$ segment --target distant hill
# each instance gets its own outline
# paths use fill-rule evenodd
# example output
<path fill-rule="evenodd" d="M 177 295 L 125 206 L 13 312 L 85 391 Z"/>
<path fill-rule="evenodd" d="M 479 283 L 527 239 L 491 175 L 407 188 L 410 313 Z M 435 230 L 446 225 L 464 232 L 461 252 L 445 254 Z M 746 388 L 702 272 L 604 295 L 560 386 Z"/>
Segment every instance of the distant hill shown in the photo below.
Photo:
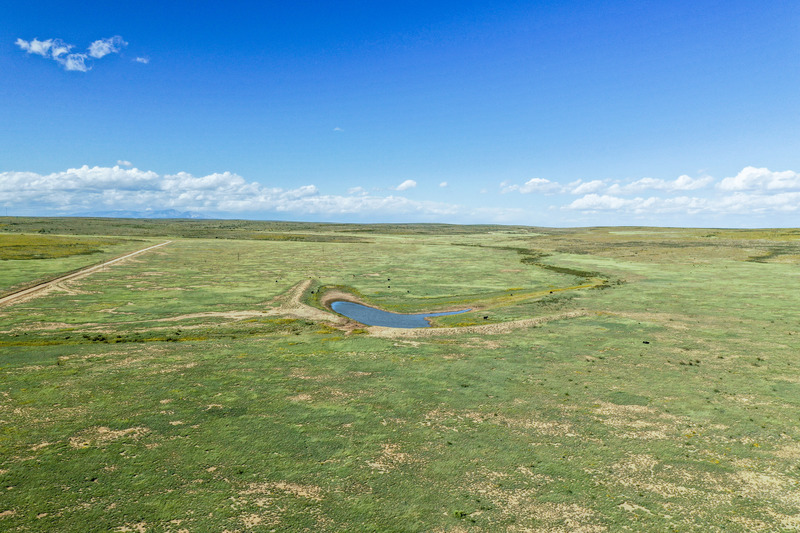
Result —
<path fill-rule="evenodd" d="M 206 219 L 206 216 L 196 213 L 187 211 L 183 213 L 173 209 L 150 211 L 99 211 L 78 215 L 81 216 L 111 218 L 136 218 L 159 219 L 170 219 L 174 218 L 187 219 Z"/>

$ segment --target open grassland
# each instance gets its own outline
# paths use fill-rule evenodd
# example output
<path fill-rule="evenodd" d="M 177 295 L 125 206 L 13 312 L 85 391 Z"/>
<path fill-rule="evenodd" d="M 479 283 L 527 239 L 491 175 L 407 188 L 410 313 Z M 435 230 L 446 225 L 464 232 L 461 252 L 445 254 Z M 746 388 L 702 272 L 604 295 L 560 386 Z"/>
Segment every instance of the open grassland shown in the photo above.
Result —
<path fill-rule="evenodd" d="M 116 255 L 171 238 L 174 242 L 62 286 L 43 296 L 0 308 L 0 529 L 12 531 L 699 531 L 791 531 L 800 529 L 800 236 L 797 230 L 697 230 L 638 228 L 555 229 L 475 226 L 361 226 L 220 221 L 123 221 L 3 219 L 6 235 L 100 235 L 102 253 Z M 328 312 L 322 302 L 331 291 L 346 293 L 373 305 L 408 313 L 469 305 L 475 312 L 435 319 L 435 329 L 402 331 L 360 327 Z M 18 283 L 32 283 L 76 258 L 94 264 L 95 255 L 1 262 Z"/>
<path fill-rule="evenodd" d="M 103 238 L 82 236 L 2 233 L 5 224 L 0 224 L 0 296 L 28 286 L 32 282 L 44 280 L 94 264 L 101 263 L 123 253 L 143 247 L 147 241 L 133 238 Z"/>

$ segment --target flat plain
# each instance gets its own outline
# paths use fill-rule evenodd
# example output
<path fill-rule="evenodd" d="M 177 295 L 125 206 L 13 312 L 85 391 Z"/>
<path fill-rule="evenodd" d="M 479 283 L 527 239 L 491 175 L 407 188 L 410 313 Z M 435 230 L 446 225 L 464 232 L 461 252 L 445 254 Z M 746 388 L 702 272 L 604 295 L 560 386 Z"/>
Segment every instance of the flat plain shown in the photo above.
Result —
<path fill-rule="evenodd" d="M 0 530 L 15 531 L 797 531 L 800 522 L 800 231 L 651 228 L 538 228 L 511 226 L 363 225 L 191 220 L 34 219 L 0 217 L 0 296 L 167 240 L 171 243 L 0 307 Z M 329 311 L 326 303 L 338 295 L 396 312 L 430 312 L 471 307 L 470 313 L 434 318 L 431 328 L 403 330 L 362 326 Z"/>

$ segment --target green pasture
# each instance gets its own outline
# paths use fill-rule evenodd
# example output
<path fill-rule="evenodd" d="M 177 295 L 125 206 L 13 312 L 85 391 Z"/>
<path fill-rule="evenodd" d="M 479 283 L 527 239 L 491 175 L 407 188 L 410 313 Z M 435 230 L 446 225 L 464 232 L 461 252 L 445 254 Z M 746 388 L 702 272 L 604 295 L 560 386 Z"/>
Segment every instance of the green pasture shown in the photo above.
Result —
<path fill-rule="evenodd" d="M 4 226 L 0 223 L 0 295 L 25 287 L 33 281 L 45 279 L 108 260 L 118 255 L 146 247 L 148 241 L 136 238 L 100 238 L 91 236 L 24 234 L 3 233 Z"/>
<path fill-rule="evenodd" d="M 796 531 L 800 526 L 800 293 L 799 244 L 794 230 L 693 230 L 641 228 L 550 229 L 471 226 L 362 226 L 200 221 L 114 221 L 95 238 L 122 240 L 99 248 L 115 255 L 173 238 L 173 243 L 93 274 L 40 297 L 0 308 L 0 529 L 14 531 Z M 463 304 L 482 310 L 436 320 L 437 334 L 380 336 L 365 329 L 342 330 L 322 321 L 264 313 L 301 281 L 313 280 L 303 302 L 316 307 L 318 291 L 336 287 L 384 308 L 410 313 Z M 49 219 L 6 219 L 0 235 L 86 235 L 93 220 L 63 220 L 61 230 Z M 31 283 L 78 258 L 91 265 L 100 254 L 1 262 L 17 283 Z M 51 264 L 51 268 L 25 269 L 25 263 Z M 514 322 L 533 318 L 541 321 L 518 328 Z"/>

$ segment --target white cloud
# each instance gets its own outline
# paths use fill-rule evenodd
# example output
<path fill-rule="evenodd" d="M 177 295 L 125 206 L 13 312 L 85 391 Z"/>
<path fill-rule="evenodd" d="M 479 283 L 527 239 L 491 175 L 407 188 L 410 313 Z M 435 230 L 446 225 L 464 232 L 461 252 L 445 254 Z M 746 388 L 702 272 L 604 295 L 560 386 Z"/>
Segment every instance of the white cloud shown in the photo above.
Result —
<path fill-rule="evenodd" d="M 728 196 L 724 197 L 714 206 L 716 211 L 727 213 L 745 215 L 780 213 L 791 213 L 800 211 L 800 192 L 783 192 L 770 195 L 760 194 L 751 194 L 738 192 Z"/>
<path fill-rule="evenodd" d="M 796 189 L 800 190 L 800 174 L 791 170 L 776 172 L 771 171 L 767 168 L 759 168 L 747 166 L 734 177 L 728 177 L 722 180 L 718 186 L 721 190 L 730 191 L 761 190 L 787 190 Z"/>
<path fill-rule="evenodd" d="M 582 179 L 569 184 L 567 187 L 570 193 L 576 195 L 594 193 L 598 192 L 607 186 L 607 182 L 600 180 L 594 180 L 587 182 L 582 182 Z"/>
<path fill-rule="evenodd" d="M 608 195 L 589 194 L 575 200 L 563 208 L 591 213 L 604 212 L 614 212 L 620 214 L 648 215 L 681 214 L 688 216 L 702 214 L 737 216 L 772 215 L 800 212 L 800 191 L 769 194 L 737 192 L 731 195 L 708 198 L 691 197 L 687 196 L 672 197 L 624 198 Z"/>
<path fill-rule="evenodd" d="M 448 187 L 448 182 L 444 181 L 439 184 L 439 187 L 444 188 Z"/>
<path fill-rule="evenodd" d="M 88 49 L 89 55 L 94 58 L 98 59 L 112 53 L 118 53 L 125 45 L 126 47 L 128 43 L 123 40 L 121 36 L 116 35 L 112 37 L 98 40 L 91 43 Z"/>
<path fill-rule="evenodd" d="M 136 57 L 132 60 L 135 62 L 143 64 L 149 64 L 150 60 L 148 57 Z"/>
<path fill-rule="evenodd" d="M 768 173 L 767 178 L 752 179 L 750 167 L 744 169 L 737 178 L 746 176 L 732 185 L 759 189 L 726 191 L 719 187 L 703 190 L 701 196 L 672 193 L 680 187 L 695 187 L 697 179 L 669 181 L 658 193 L 626 196 L 610 194 L 602 190 L 585 194 L 567 203 L 544 203 L 523 209 L 501 204 L 497 207 L 477 199 L 484 207 L 472 208 L 446 203 L 412 200 L 395 193 L 382 196 L 361 187 L 352 187 L 345 195 L 325 194 L 311 183 L 289 189 L 265 186 L 228 171 L 197 176 L 185 172 L 163 175 L 133 167 L 129 161 L 121 160 L 113 167 L 83 167 L 47 174 L 28 172 L 0 172 L 0 204 L 42 214 L 90 214 L 94 212 L 165 210 L 187 211 L 210 216 L 258 216 L 285 212 L 299 219 L 312 215 L 333 219 L 339 217 L 368 217 L 374 220 L 392 218 L 399 220 L 519 223 L 542 224 L 542 213 L 574 213 L 570 217 L 589 216 L 585 220 L 595 224 L 630 216 L 648 224 L 671 219 L 680 224 L 695 224 L 694 215 L 720 220 L 724 217 L 765 221 L 791 218 L 800 215 L 800 190 L 790 190 L 796 172 Z M 587 189 L 597 186 L 589 182 L 572 182 L 563 191 L 574 191 L 583 186 Z M 557 225 L 565 222 L 548 216 L 548 223 Z M 550 187 L 545 179 L 531 186 Z"/>
<path fill-rule="evenodd" d="M 560 192 L 562 189 L 561 185 L 546 179 L 540 178 L 532 178 L 522 185 L 510 184 L 510 185 L 505 182 L 501 183 L 501 192 L 505 193 L 512 192 L 518 192 L 524 194 L 528 194 L 536 192 L 543 193 L 551 193 Z"/>
<path fill-rule="evenodd" d="M 317 187 L 311 184 L 289 189 L 267 187 L 230 172 L 215 173 L 198 177 L 185 172 L 168 175 L 118 166 L 110 167 L 93 167 L 85 166 L 45 175 L 29 172 L 0 172 L 0 203 L 47 212 L 71 214 L 88 214 L 94 211 L 136 211 L 173 209 L 211 215 L 246 213 L 285 212 L 299 216 L 312 214 L 325 215 L 369 215 L 381 217 L 394 215 L 426 219 L 447 216 L 467 216 L 470 211 L 458 205 L 426 201 L 416 201 L 400 196 L 371 196 L 361 187 L 351 189 L 349 195 L 322 195 Z"/>
<path fill-rule="evenodd" d="M 395 188 L 395 190 L 400 191 L 404 191 L 409 189 L 414 188 L 417 186 L 417 182 L 413 180 L 409 179 L 404 181 Z"/>
<path fill-rule="evenodd" d="M 69 53 L 75 46 L 64 42 L 59 39 L 51 39 L 40 41 L 36 38 L 30 41 L 19 38 L 15 41 L 16 45 L 29 54 L 35 54 L 55 61 L 68 71 L 75 71 L 86 72 L 91 70 L 91 66 L 86 64 L 90 57 L 98 59 L 112 53 L 118 53 L 127 43 L 119 36 L 94 41 L 88 48 L 86 53 Z"/>
<path fill-rule="evenodd" d="M 68 54 L 63 60 L 57 59 L 67 71 L 75 71 L 86 72 L 92 68 L 86 65 L 87 55 L 85 54 Z"/>
<path fill-rule="evenodd" d="M 592 193 L 575 200 L 566 207 L 570 209 L 595 211 L 598 210 L 618 210 L 629 205 L 631 201 L 622 198 L 606 195 L 600 195 Z"/>
<path fill-rule="evenodd" d="M 502 193 L 517 192 L 524 194 L 537 193 L 547 194 L 568 193 L 576 195 L 599 194 L 614 196 L 621 196 L 642 193 L 649 190 L 673 192 L 680 191 L 696 190 L 708 186 L 714 179 L 706 175 L 695 179 L 685 174 L 674 180 L 665 180 L 646 177 L 627 183 L 618 182 L 612 183 L 607 180 L 601 180 L 597 179 L 589 181 L 577 180 L 564 185 L 544 178 L 534 178 L 521 185 L 501 183 L 501 189 Z"/>
<path fill-rule="evenodd" d="M 47 58 L 50 54 L 50 51 L 53 46 L 54 40 L 50 39 L 43 41 L 39 41 L 36 37 L 31 41 L 26 41 L 20 38 L 18 38 L 14 43 L 29 54 L 36 54 Z M 61 54 L 62 46 L 58 45 L 59 55 Z M 66 51 L 68 51 L 71 46 L 66 46 Z"/>
<path fill-rule="evenodd" d="M 665 182 L 665 190 L 679 191 L 697 190 L 708 186 L 713 180 L 713 178 L 709 176 L 705 176 L 694 179 L 687 175 L 682 175 L 672 182 Z"/>
<path fill-rule="evenodd" d="M 566 209 L 590 212 L 611 211 L 636 215 L 681 213 L 690 214 L 716 210 L 714 205 L 705 199 L 684 196 L 668 198 L 656 197 L 652 196 L 647 198 L 638 197 L 632 198 L 622 198 L 610 195 L 589 194 L 575 200 L 565 207 Z"/>
<path fill-rule="evenodd" d="M 333 130 L 333 131 L 338 132 L 343 132 L 344 130 L 342 128 L 338 127 L 334 127 Z"/>
<path fill-rule="evenodd" d="M 646 177 L 627 184 L 621 184 L 617 183 L 610 186 L 606 192 L 611 195 L 618 194 L 634 194 L 643 192 L 649 190 L 658 190 L 671 192 L 680 191 L 696 190 L 708 186 L 713 180 L 713 178 L 706 176 L 699 178 L 692 178 L 687 175 L 683 175 L 674 180 L 665 180 Z"/>

